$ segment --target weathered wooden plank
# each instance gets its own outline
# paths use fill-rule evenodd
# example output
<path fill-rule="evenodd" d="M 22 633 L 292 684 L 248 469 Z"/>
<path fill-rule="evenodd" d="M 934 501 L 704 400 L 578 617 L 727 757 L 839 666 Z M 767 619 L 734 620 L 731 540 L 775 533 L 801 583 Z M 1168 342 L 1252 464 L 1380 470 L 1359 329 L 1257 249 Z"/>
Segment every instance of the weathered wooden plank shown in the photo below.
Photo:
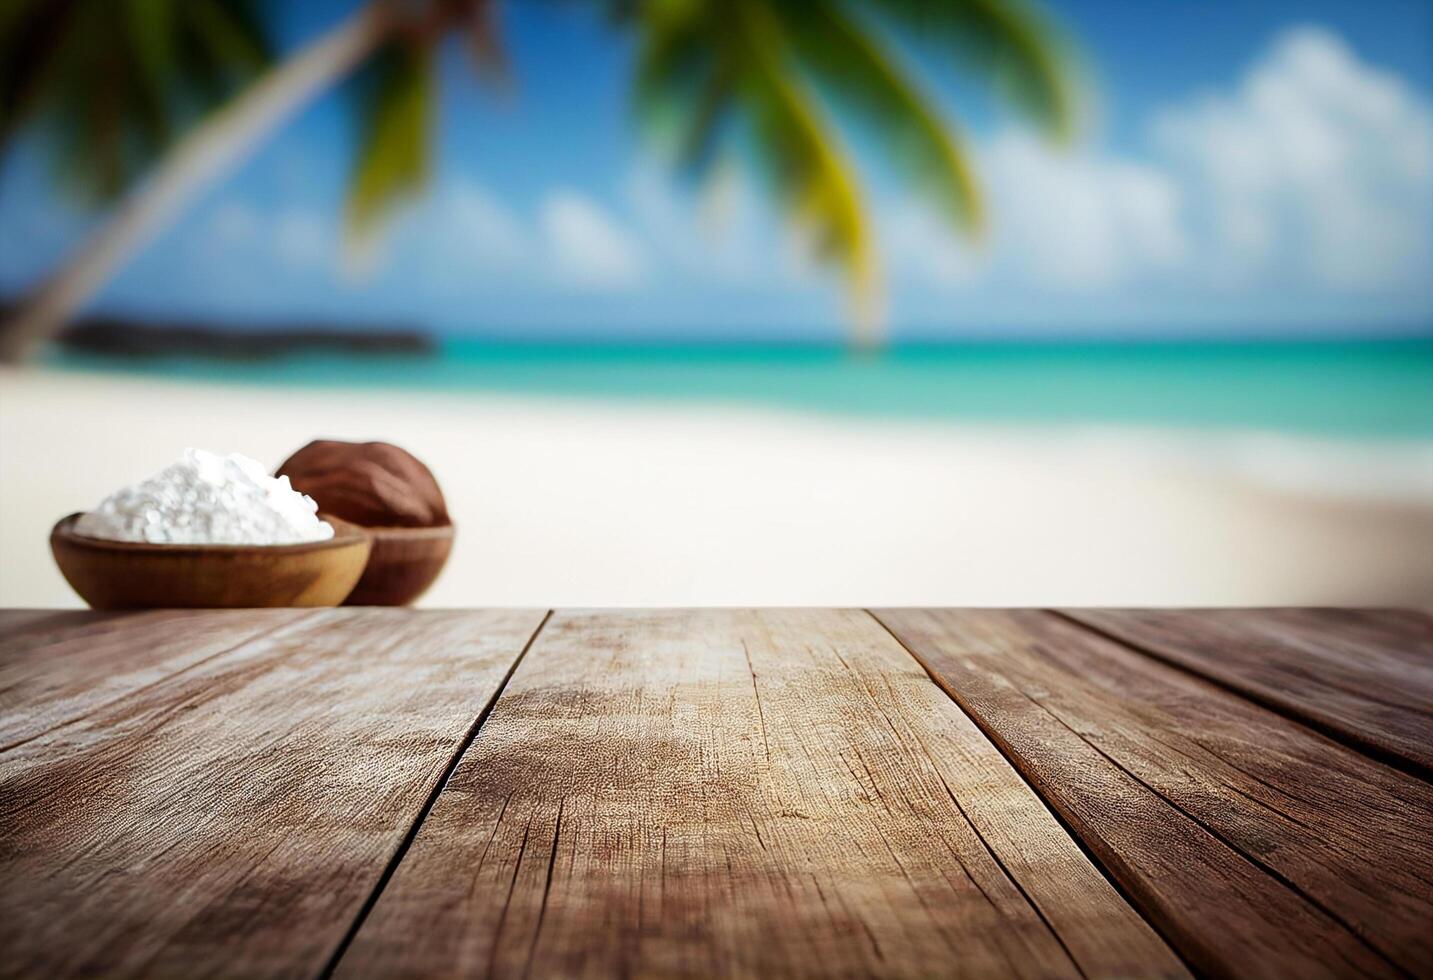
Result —
<path fill-rule="evenodd" d="M 268 610 L 160 611 L 125 613 L 82 611 L 9 611 L 0 616 L 0 753 L 84 716 L 93 710 L 181 670 L 188 669 L 266 631 L 284 628 L 313 611 L 272 608 Z"/>
<path fill-rule="evenodd" d="M 557 613 L 532 648 L 423 824 L 409 852 L 337 967 L 341 975 L 929 975 L 1076 976 L 1183 975 L 1184 967 L 1089 862 L 998 752 L 875 621 L 862 611 Z"/>
<path fill-rule="evenodd" d="M 273 631 L 95 710 L 89 715 L 0 755 L 0 972 L 18 975 L 314 975 L 335 951 L 445 770 L 543 616 L 536 612 L 430 612 L 367 609 L 322 611 L 286 630 Z"/>
<path fill-rule="evenodd" d="M 41 626 L 54 630 L 70 626 L 82 625 L 87 622 L 122 615 L 118 613 L 89 610 L 0 608 L 0 638 L 12 636 L 22 631 Z"/>
<path fill-rule="evenodd" d="M 1433 618 L 1414 610 L 1272 609 L 1162 611 L 1070 610 L 1066 614 L 1162 658 L 1199 673 L 1381 757 L 1394 759 L 1426 777 L 1433 776 Z"/>
<path fill-rule="evenodd" d="M 1208 973 L 1273 977 L 1426 972 L 1433 954 L 1433 789 L 1417 778 L 1390 768 L 1225 690 L 1045 612 L 900 611 L 877 614 L 999 745 L 1189 961 Z"/>

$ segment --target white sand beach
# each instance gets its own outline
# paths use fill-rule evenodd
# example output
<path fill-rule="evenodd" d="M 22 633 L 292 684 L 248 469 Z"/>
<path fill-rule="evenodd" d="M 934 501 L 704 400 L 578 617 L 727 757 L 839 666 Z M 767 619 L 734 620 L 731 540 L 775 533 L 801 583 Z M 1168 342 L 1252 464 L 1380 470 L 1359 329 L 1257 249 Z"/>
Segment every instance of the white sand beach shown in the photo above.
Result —
<path fill-rule="evenodd" d="M 460 534 L 453 560 L 424 606 L 664 605 L 1427 604 L 1433 597 L 1433 445 L 1324 442 L 1269 435 L 1023 428 L 881 421 L 652 402 L 610 402 L 473 394 L 245 387 L 32 369 L 0 372 L 0 607 L 78 606 L 47 552 L 52 522 L 167 464 L 186 446 L 243 452 L 273 466 L 310 438 L 383 439 L 405 446 L 430 463 L 445 489 Z"/>

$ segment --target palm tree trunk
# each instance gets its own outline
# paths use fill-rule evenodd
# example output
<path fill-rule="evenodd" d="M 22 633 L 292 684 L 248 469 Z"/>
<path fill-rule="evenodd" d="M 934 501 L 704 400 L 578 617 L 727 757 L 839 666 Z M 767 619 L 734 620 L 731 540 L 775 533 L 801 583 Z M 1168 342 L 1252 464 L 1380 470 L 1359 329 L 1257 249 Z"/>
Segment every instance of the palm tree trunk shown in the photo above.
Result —
<path fill-rule="evenodd" d="M 57 330 L 129 259 L 162 230 L 197 193 L 231 171 L 258 143 L 348 73 L 377 47 L 391 26 L 385 0 L 371 0 L 350 17 L 264 75 L 230 103 L 201 122 L 173 146 L 149 177 L 124 199 L 67 261 L 24 299 L 15 315 L 0 328 L 0 361 L 20 361 Z"/>

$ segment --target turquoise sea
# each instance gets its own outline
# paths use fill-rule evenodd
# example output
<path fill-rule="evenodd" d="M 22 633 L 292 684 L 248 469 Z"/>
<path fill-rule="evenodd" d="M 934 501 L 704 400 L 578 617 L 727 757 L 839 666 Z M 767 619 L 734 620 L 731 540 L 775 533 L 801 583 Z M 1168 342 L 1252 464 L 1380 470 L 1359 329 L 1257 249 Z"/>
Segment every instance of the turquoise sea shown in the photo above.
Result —
<path fill-rule="evenodd" d="M 433 356 L 305 356 L 237 363 L 173 358 L 122 360 L 58 354 L 50 362 L 67 369 L 120 371 L 245 384 L 364 387 L 785 408 L 834 415 L 913 418 L 1001 424 L 1109 424 L 1210 429 L 1252 429 L 1346 438 L 1433 439 L 1433 342 L 1433 337 L 1355 342 L 976 343 L 897 347 L 876 356 L 831 348 L 742 345 L 571 344 L 449 340 Z"/>

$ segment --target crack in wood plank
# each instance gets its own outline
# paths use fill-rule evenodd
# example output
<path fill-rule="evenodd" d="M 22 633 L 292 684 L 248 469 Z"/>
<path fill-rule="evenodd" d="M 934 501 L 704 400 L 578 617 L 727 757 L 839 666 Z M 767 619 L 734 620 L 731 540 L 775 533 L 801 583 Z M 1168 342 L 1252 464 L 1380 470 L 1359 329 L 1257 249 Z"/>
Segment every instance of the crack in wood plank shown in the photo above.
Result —
<path fill-rule="evenodd" d="M 545 881 L 537 920 L 523 973 L 525 977 L 530 976 L 532 971 L 532 964 L 542 932 L 551 892 L 554 869 L 556 864 L 558 845 L 560 837 L 565 799 L 559 801 L 555 823 L 552 843 L 548 861 Z"/>
<path fill-rule="evenodd" d="M 865 612 L 890 635 L 922 669 L 936 686 L 940 687 L 974 724 L 988 736 L 992 743 L 1041 802 L 1052 819 L 1056 821 L 1088 861 L 1153 932 L 1168 940 L 1158 922 L 1150 917 L 1143 903 L 1130 893 L 1122 879 L 1101 856 L 1092 850 L 1081 834 L 1070 822 L 1062 811 L 1054 806 L 1046 794 L 1031 777 L 1027 769 L 1003 741 L 989 731 L 984 723 L 963 704 L 923 658 L 912 649 L 901 636 L 871 608 Z M 1198 971 L 1176 944 L 1171 943 L 1170 949 L 1192 975 Z M 953 793 L 947 784 L 946 791 L 958 805 Z M 1030 899 L 1030 904 L 1038 910 L 1039 905 Z"/>
<path fill-rule="evenodd" d="M 755 698 L 767 764 L 771 761 L 769 738 L 765 722 L 764 712 L 762 708 L 760 692 L 758 687 L 756 671 L 752 665 L 750 653 L 744 638 L 741 642 L 746 661 L 751 677 L 753 693 Z"/>
<path fill-rule="evenodd" d="M 811 974 L 836 969 L 922 975 L 937 961 L 953 971 L 1079 976 L 1184 975 L 1180 962 L 1106 882 L 1015 771 L 882 626 L 863 611 L 697 611 L 557 613 L 513 676 L 336 972 L 341 976 L 416 973 L 565 974 L 574 972 Z M 549 844 L 547 863 L 531 859 L 539 840 Z M 421 927 L 425 942 L 406 942 Z"/>
<path fill-rule="evenodd" d="M 1349 935 L 1399 974 L 1406 972 L 1383 952 L 1369 942 L 1354 925 L 1288 878 L 1275 868 L 1239 847 L 1213 827 L 1133 772 L 1108 753 L 1094 740 L 1072 727 L 1042 701 L 1022 691 L 1016 691 L 1020 696 L 1024 697 L 1093 750 L 1112 766 L 1200 828 L 1234 854 L 1273 879 L 1335 922 Z"/>
<path fill-rule="evenodd" d="M 371 892 L 359 909 L 349 927 L 329 957 L 320 975 L 330 978 L 355 936 L 362 926 L 416 837 L 423 823 L 446 787 L 461 759 L 478 735 L 484 723 L 516 670 L 551 617 L 553 610 L 547 610 L 499 681 L 496 687 L 451 755 L 448 762 L 396 848 Z M 504 803 L 494 827 L 494 836 L 511 797 L 511 793 Z"/>
<path fill-rule="evenodd" d="M 1202 610 L 1195 612 L 1148 610 L 1050 610 L 1052 614 L 1114 642 L 1250 700 L 1398 770 L 1433 783 L 1433 618 L 1424 634 L 1403 641 L 1417 645 L 1413 654 L 1388 644 L 1394 642 L 1348 644 L 1338 657 L 1320 649 L 1307 635 L 1309 624 L 1286 624 L 1276 615 L 1281 612 L 1324 613 L 1332 610 Z M 1341 642 L 1337 631 L 1325 631 L 1319 635 L 1326 642 Z M 1355 648 L 1364 655 L 1350 655 Z"/>
<path fill-rule="evenodd" d="M 317 974 L 360 910 L 472 721 L 538 625 L 538 612 L 413 612 L 408 610 L 348 609 L 320 613 L 235 647 L 88 712 L 85 717 L 0 756 L 0 808 L 6 838 L 0 850 L 0 947 L 6 950 L 6 970 L 45 976 L 100 972 L 113 976 L 231 972 Z M 105 638 L 104 660 L 123 665 L 123 645 L 158 641 L 139 631 Z M 226 630 L 242 629 L 246 617 L 193 613 L 163 622 L 227 623 Z M 152 669 L 150 650 L 139 648 L 133 661 Z M 259 611 L 249 622 L 272 628 L 274 617 Z M 194 642 L 212 642 L 222 634 L 208 626 Z M 192 656 L 181 643 L 165 655 Z"/>
<path fill-rule="evenodd" d="M 1279 976 L 1302 957 L 1313 974 L 1342 963 L 1345 968 L 1405 974 L 1423 959 L 1432 894 L 1426 868 L 1433 853 L 1433 796 L 1422 781 L 1385 768 L 1254 704 L 1199 675 L 1164 664 L 1065 617 L 1030 611 L 951 611 L 889 610 L 876 615 L 995 743 L 1133 904 L 1200 969 Z M 1337 926 L 1348 941 L 1319 958 L 1307 955 L 1326 941 L 1326 929 L 1285 919 L 1278 927 L 1263 922 L 1278 906 L 1215 859 L 1128 797 L 1032 718 L 1023 717 L 1017 703 L 1027 704 L 1104 765 L 1244 863 Z M 1185 853 L 1184 862 L 1161 864 L 1160 850 Z M 1292 945 L 1270 942 L 1283 935 L 1303 938 Z M 1228 937 L 1223 947 L 1206 942 L 1216 932 Z M 1217 922 L 1230 909 L 1244 910 L 1222 926 Z M 1210 887 L 1235 889 L 1221 900 Z M 1298 786 L 1318 797 L 1289 792 Z"/>

